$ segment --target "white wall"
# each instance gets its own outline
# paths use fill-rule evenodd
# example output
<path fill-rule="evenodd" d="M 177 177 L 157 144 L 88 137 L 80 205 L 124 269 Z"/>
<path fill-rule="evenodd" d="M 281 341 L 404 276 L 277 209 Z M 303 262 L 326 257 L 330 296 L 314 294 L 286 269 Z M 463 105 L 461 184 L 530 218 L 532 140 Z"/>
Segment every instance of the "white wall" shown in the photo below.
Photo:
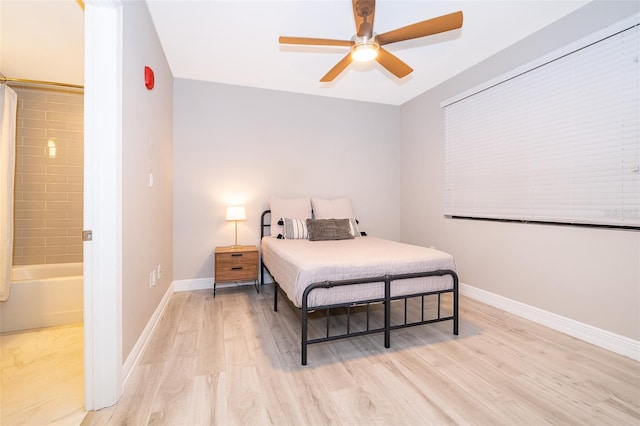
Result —
<path fill-rule="evenodd" d="M 420 96 L 402 106 L 402 239 L 408 242 L 435 246 L 455 255 L 462 282 L 496 294 L 636 340 L 640 340 L 640 232 L 576 227 L 445 219 L 442 215 L 444 144 L 443 113 L 439 103 L 444 100 L 629 15 L 640 12 L 640 2 L 594 2 L 538 33 Z"/>
<path fill-rule="evenodd" d="M 173 78 L 154 28 L 145 2 L 124 2 L 123 83 L 122 180 L 122 327 L 123 359 L 126 359 L 173 280 L 172 239 L 172 167 Z M 153 90 L 147 90 L 144 83 L 144 66 L 149 66 L 155 71 L 155 86 Z M 149 285 L 149 274 L 159 263 L 163 267 L 163 276 L 152 289 Z M 153 187 L 149 187 L 149 173 L 153 173 L 154 181 Z"/>
<path fill-rule="evenodd" d="M 356 216 L 360 219 L 362 229 L 372 234 L 396 240 L 400 235 L 400 196 L 398 190 L 400 179 L 400 111 L 399 107 L 188 80 L 175 79 L 174 88 L 174 279 L 181 280 L 213 277 L 213 246 L 234 244 L 234 225 L 224 220 L 227 205 L 239 204 L 246 205 L 247 221 L 238 224 L 238 243 L 259 245 L 260 213 L 267 208 L 270 195 L 285 197 L 310 196 L 333 198 L 346 196 L 351 198 Z"/>

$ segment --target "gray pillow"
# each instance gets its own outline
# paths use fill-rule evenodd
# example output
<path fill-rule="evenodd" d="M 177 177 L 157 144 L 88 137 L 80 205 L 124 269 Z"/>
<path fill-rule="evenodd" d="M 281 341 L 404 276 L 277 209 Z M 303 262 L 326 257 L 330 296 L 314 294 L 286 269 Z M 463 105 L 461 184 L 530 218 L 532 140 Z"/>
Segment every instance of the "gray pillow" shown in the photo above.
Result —
<path fill-rule="evenodd" d="M 351 233 L 350 223 L 349 219 L 320 219 L 314 220 L 310 219 L 306 219 L 306 222 L 310 241 L 338 240 L 349 239 L 353 239 L 354 237 Z"/>

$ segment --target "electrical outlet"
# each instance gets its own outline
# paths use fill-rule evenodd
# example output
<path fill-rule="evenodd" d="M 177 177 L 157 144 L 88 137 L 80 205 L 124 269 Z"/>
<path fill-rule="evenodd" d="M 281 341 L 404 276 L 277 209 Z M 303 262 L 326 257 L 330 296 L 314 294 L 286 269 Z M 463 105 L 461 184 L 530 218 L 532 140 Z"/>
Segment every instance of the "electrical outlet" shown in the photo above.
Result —
<path fill-rule="evenodd" d="M 159 281 L 162 277 L 162 271 L 161 266 L 162 265 L 158 264 L 157 269 L 157 277 Z"/>
<path fill-rule="evenodd" d="M 152 275 L 152 287 L 156 285 L 156 270 L 154 269 L 151 275 Z"/>
<path fill-rule="evenodd" d="M 154 286 L 154 280 L 153 273 L 150 273 L 149 278 L 149 286 L 150 288 Z"/>

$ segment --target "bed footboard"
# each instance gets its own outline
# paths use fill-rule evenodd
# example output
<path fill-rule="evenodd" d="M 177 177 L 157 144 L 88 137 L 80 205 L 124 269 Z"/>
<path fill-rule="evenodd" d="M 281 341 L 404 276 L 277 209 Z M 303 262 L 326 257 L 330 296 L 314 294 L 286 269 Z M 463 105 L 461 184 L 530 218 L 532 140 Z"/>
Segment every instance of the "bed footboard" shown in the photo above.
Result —
<path fill-rule="evenodd" d="M 393 330 L 445 321 L 453 321 L 453 334 L 458 336 L 459 320 L 458 293 L 458 276 L 453 270 L 437 270 L 426 272 L 384 276 L 371 278 L 320 282 L 309 285 L 304 291 L 301 310 L 301 365 L 307 365 L 308 351 L 308 345 L 352 337 L 378 333 L 384 333 L 384 347 L 389 348 L 391 344 L 391 331 Z M 347 303 L 319 306 L 309 306 L 308 302 L 309 296 L 313 291 L 321 288 L 325 289 L 342 286 L 384 282 L 384 297 L 375 299 L 361 300 L 352 301 Z M 391 296 L 391 282 L 400 280 L 431 276 L 451 276 L 453 284 L 451 289 L 415 293 L 399 296 Z M 326 309 L 326 332 L 323 337 L 309 338 L 309 312 Z M 337 308 L 345 308 L 347 317 L 346 332 L 339 334 L 330 334 L 329 311 Z M 365 330 L 351 331 L 350 324 L 350 313 L 352 306 L 366 306 L 366 326 Z M 370 327 L 369 320 L 369 305 L 377 303 L 382 303 L 384 307 L 384 325 L 380 327 Z M 417 321 L 407 321 L 407 301 L 413 298 L 421 298 L 421 318 Z M 391 324 L 391 302 L 396 300 L 404 300 L 404 321 L 399 324 Z M 437 314 L 435 318 L 425 318 L 424 297 L 433 295 L 437 296 Z M 452 293 L 452 315 L 441 316 L 441 295 L 445 293 Z M 277 305 L 279 285 L 275 288 L 274 293 L 274 311 L 277 311 Z"/>
<path fill-rule="evenodd" d="M 453 270 L 438 270 L 429 272 L 392 275 L 372 278 L 322 282 L 313 284 L 306 288 L 303 295 L 303 305 L 301 309 L 302 321 L 301 328 L 301 365 L 307 365 L 307 353 L 308 345 L 356 336 L 384 332 L 384 347 L 389 349 L 392 330 L 432 323 L 453 320 L 453 334 L 458 336 L 458 276 Z M 369 283 L 384 282 L 384 299 L 362 300 L 338 305 L 324 306 L 308 306 L 308 297 L 311 292 L 319 288 L 329 288 L 341 286 Z M 312 310 L 328 309 L 342 307 L 347 308 L 347 331 L 343 334 L 329 335 L 329 315 L 327 319 L 326 336 L 312 339 L 308 339 L 308 313 Z M 452 289 L 442 290 L 391 297 L 391 283 L 398 280 L 434 276 L 445 276 L 450 275 L 454 281 Z M 384 326 L 380 328 L 369 328 L 368 320 L 366 330 L 351 332 L 349 325 L 349 307 L 355 305 L 367 305 L 380 302 L 384 303 Z M 420 321 L 407 322 L 407 300 L 415 297 L 422 297 L 422 312 Z M 404 323 L 391 325 L 391 304 L 392 300 L 404 300 Z M 424 302 L 424 296 L 437 295 L 438 299 L 437 317 L 425 319 Z M 441 293 L 453 293 L 453 314 L 442 318 L 440 309 L 441 303 L 440 297 Z"/>

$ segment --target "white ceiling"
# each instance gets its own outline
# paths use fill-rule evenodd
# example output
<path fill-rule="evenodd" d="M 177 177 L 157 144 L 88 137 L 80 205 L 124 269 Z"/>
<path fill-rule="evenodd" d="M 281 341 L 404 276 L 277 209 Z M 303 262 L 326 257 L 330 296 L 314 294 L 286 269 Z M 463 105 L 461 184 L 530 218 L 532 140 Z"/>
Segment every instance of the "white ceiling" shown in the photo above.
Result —
<path fill-rule="evenodd" d="M 279 35 L 343 39 L 350 39 L 355 31 L 351 0 L 280 1 L 146 0 L 174 77 L 390 104 L 400 105 L 460 72 L 585 5 L 589 0 L 550 1 L 516 0 L 506 1 L 466 0 L 425 0 L 419 1 L 377 0 L 374 31 L 379 33 L 459 10 L 465 14 L 462 29 L 439 35 L 384 46 L 413 68 L 413 74 L 399 80 L 377 64 L 353 64 L 331 83 L 320 83 L 319 79 L 347 53 L 347 48 L 307 46 L 279 46 Z M 82 13 L 76 0 L 0 0 L 0 49 L 0 71 L 7 76 L 82 84 Z"/>
<path fill-rule="evenodd" d="M 0 73 L 7 77 L 60 82 L 83 85 L 84 40 L 83 11 L 75 0 L 0 0 Z"/>
<path fill-rule="evenodd" d="M 329 1 L 192 1 L 146 0 L 174 76 L 184 78 L 390 104 L 400 105 L 460 72 L 505 48 L 584 5 L 589 1 L 531 1 L 527 0 L 495 1 L 474 0 L 470 1 L 444 0 L 415 1 L 381 0 L 376 1 L 374 32 L 381 33 L 420 21 L 460 10 L 465 14 L 463 28 L 444 34 L 384 46 L 414 69 L 413 73 L 400 80 L 376 63 L 353 64 L 331 83 L 320 83 L 319 79 L 348 52 L 348 48 L 308 46 L 279 46 L 279 35 L 350 39 L 355 31 L 351 0 Z"/>

